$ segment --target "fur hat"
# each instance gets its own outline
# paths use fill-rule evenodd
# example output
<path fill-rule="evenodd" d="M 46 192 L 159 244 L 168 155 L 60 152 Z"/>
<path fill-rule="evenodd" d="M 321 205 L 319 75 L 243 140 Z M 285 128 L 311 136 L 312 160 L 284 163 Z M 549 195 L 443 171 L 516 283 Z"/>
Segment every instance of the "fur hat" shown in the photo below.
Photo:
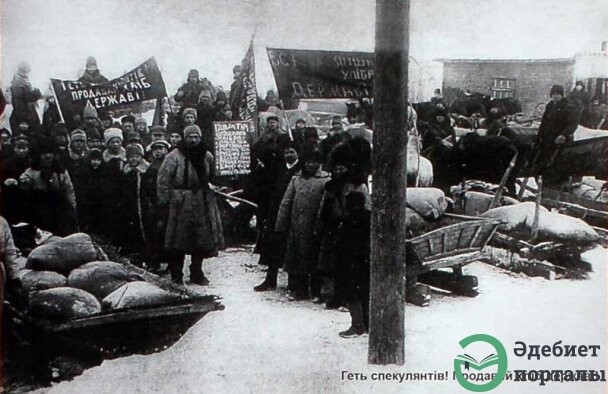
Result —
<path fill-rule="evenodd" d="M 92 106 L 88 105 L 84 108 L 83 113 L 83 118 L 97 118 L 98 116 L 97 110 Z"/>
<path fill-rule="evenodd" d="M 71 135 L 71 139 L 72 141 L 79 140 L 87 141 L 87 136 L 86 132 L 80 129 L 76 129 L 72 131 Z"/>
<path fill-rule="evenodd" d="M 556 94 L 558 94 L 562 96 L 564 95 L 564 87 L 556 84 L 552 86 L 550 92 L 550 96 Z"/>
<path fill-rule="evenodd" d="M 196 134 L 200 137 L 202 137 L 202 133 L 200 129 L 197 125 L 190 125 L 184 128 L 183 135 L 184 139 L 188 137 L 191 134 Z"/>
<path fill-rule="evenodd" d="M 136 119 L 135 120 L 134 124 L 137 124 L 142 123 L 147 126 L 147 122 L 145 118 L 141 117 Z"/>
<path fill-rule="evenodd" d="M 57 145 L 54 139 L 50 138 L 46 137 L 48 138 L 42 138 L 38 139 L 35 150 L 36 154 L 38 155 L 46 153 L 56 153 L 57 149 Z"/>
<path fill-rule="evenodd" d="M 182 119 L 185 119 L 186 115 L 190 114 L 194 116 L 195 119 L 197 119 L 197 113 L 196 109 L 192 108 L 185 108 L 182 115 Z"/>
<path fill-rule="evenodd" d="M 199 79 L 199 74 L 198 70 L 194 69 L 191 69 L 188 74 L 188 79 L 193 78 Z"/>
<path fill-rule="evenodd" d="M 316 145 L 312 144 L 304 144 L 301 149 L 301 153 L 300 158 L 303 163 L 308 162 L 312 162 L 312 161 L 320 163 L 322 162 L 322 155 Z"/>
<path fill-rule="evenodd" d="M 227 102 L 227 97 L 225 92 L 221 91 L 220 91 L 216 94 L 216 98 L 215 100 L 216 102 L 221 101 Z"/>
<path fill-rule="evenodd" d="M 29 143 L 30 142 L 30 138 L 25 134 L 21 133 L 16 135 L 13 137 L 13 141 L 14 145 L 17 141 L 25 141 Z"/>
<path fill-rule="evenodd" d="M 31 69 L 30 64 L 26 62 L 23 62 L 19 63 L 17 70 L 18 73 L 22 75 L 26 75 L 30 73 Z"/>
<path fill-rule="evenodd" d="M 272 120 L 274 120 L 278 123 L 279 122 L 279 118 L 275 115 L 271 115 L 266 118 L 266 123 L 267 123 Z"/>
<path fill-rule="evenodd" d="M 126 146 L 125 150 L 126 152 L 126 156 L 128 157 L 132 155 L 136 154 L 143 157 L 144 155 L 144 151 L 143 147 L 139 144 L 137 143 L 133 143 L 135 144 L 130 144 Z"/>
<path fill-rule="evenodd" d="M 93 66 L 97 67 L 97 65 L 96 58 L 92 56 L 88 56 L 86 62 L 86 66 L 87 68 L 91 66 Z"/>
<path fill-rule="evenodd" d="M 203 89 L 199 95 L 199 101 L 201 97 L 206 97 L 211 98 L 212 96 L 211 92 L 207 89 Z"/>
<path fill-rule="evenodd" d="M 162 126 L 159 125 L 151 127 L 150 132 L 151 135 L 160 135 L 158 134 L 166 135 L 167 133 L 166 129 Z"/>
<path fill-rule="evenodd" d="M 89 151 L 89 160 L 97 159 L 98 160 L 102 160 L 103 158 L 103 154 L 101 150 L 96 148 L 94 148 Z"/>
<path fill-rule="evenodd" d="M 63 136 L 67 137 L 69 135 L 69 131 L 66 124 L 64 123 L 58 123 L 53 126 L 51 130 L 51 134 L 54 136 Z"/>
<path fill-rule="evenodd" d="M 125 138 L 127 142 L 128 143 L 130 143 L 132 141 L 141 141 L 141 137 L 139 133 L 136 131 L 131 131 L 126 134 Z"/>
<path fill-rule="evenodd" d="M 134 124 L 135 122 L 135 117 L 131 115 L 126 115 L 121 118 L 121 122 L 124 126 L 125 123 L 130 123 Z"/>
<path fill-rule="evenodd" d="M 108 128 L 104 133 L 104 140 L 106 145 L 108 144 L 111 139 L 116 138 L 120 139 L 121 143 L 123 142 L 123 131 L 117 128 Z"/>

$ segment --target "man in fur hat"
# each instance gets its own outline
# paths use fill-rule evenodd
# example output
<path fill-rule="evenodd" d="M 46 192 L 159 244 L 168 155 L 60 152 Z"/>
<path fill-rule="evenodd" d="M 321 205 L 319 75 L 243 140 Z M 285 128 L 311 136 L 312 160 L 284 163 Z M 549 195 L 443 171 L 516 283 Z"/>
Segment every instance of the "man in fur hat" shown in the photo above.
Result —
<path fill-rule="evenodd" d="M 192 124 L 184 129 L 184 139 L 177 148 L 167 155 L 159 171 L 157 187 L 160 220 L 157 227 L 164 230 L 164 248 L 169 255 L 169 269 L 174 282 L 183 284 L 183 267 L 185 255 L 191 254 L 190 279 L 194 284 L 205 285 L 209 283 L 202 269 L 203 258 L 216 257 L 224 242 L 222 224 L 214 193 L 209 186 L 214 166 L 213 157 L 203 142 L 201 129 L 197 126 Z"/>
<path fill-rule="evenodd" d="M 551 100 L 546 106 L 539 129 L 535 146 L 537 153 L 535 160 L 533 164 L 545 173 L 550 170 L 551 174 L 544 174 L 550 176 L 549 181 L 557 181 L 559 171 L 554 171 L 550 168 L 552 163 L 551 163 L 561 145 L 572 142 L 574 133 L 578 125 L 580 111 L 577 106 L 571 103 L 568 99 L 564 97 L 564 88 L 560 85 L 553 85 L 550 91 Z"/>
<path fill-rule="evenodd" d="M 84 74 L 79 78 L 79 82 L 94 84 L 100 84 L 107 83 L 108 79 L 102 75 L 97 67 L 97 63 L 95 57 L 89 56 L 86 61 L 86 66 Z"/>
<path fill-rule="evenodd" d="M 19 64 L 17 72 L 14 76 L 10 87 L 13 110 L 10 117 L 10 125 L 13 132 L 18 129 L 21 122 L 27 123 L 31 129 L 37 129 L 41 125 L 37 110 L 37 102 L 42 96 L 40 90 L 32 87 L 28 77 L 31 69 L 28 63 L 23 62 Z"/>
<path fill-rule="evenodd" d="M 121 127 L 123 131 L 125 134 L 131 132 L 135 130 L 134 126 L 135 122 L 135 117 L 131 115 L 126 115 L 121 118 Z"/>
<path fill-rule="evenodd" d="M 188 74 L 187 78 L 187 82 L 180 87 L 176 93 L 174 98 L 176 102 L 181 104 L 182 108 L 191 107 L 195 107 L 199 100 L 199 96 L 205 85 L 200 81 L 199 72 L 195 69 L 191 69 Z"/>

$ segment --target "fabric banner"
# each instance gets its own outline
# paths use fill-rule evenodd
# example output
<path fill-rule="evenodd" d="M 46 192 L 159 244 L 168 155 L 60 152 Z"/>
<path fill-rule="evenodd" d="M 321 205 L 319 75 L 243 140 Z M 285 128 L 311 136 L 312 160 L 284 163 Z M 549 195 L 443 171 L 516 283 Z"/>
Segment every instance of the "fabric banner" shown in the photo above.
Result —
<path fill-rule="evenodd" d="M 231 107 L 237 109 L 237 113 L 233 113 L 233 117 L 236 119 L 250 122 L 250 130 L 255 133 L 257 117 L 257 96 L 255 72 L 255 65 L 253 43 L 251 43 L 247 52 L 241 63 L 241 71 L 236 84 L 237 87 L 231 100 L 235 100 L 237 102 L 231 103 Z"/>
<path fill-rule="evenodd" d="M 63 118 L 66 123 L 71 123 L 75 115 L 82 115 L 83 109 L 88 105 L 98 109 L 109 109 L 147 100 L 162 98 L 167 96 L 163 79 L 154 57 L 148 60 L 131 71 L 120 77 L 103 84 L 93 84 L 74 81 L 67 81 L 55 79 L 50 80 Z"/>
<path fill-rule="evenodd" d="M 280 97 L 284 100 L 308 98 L 359 98 L 372 97 L 373 93 L 374 67 L 374 53 L 308 50 L 300 50 L 267 48 L 268 54 Z"/>
<path fill-rule="evenodd" d="M 215 172 L 215 176 L 226 176 L 250 174 L 250 145 L 252 129 L 250 127 L 252 122 L 246 121 L 227 121 L 223 122 L 214 122 Z"/>

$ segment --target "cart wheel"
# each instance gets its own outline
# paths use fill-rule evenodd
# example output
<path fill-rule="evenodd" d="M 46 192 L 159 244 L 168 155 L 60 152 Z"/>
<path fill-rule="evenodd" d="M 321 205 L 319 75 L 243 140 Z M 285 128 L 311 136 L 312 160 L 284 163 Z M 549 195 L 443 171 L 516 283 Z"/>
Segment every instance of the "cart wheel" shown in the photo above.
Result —
<path fill-rule="evenodd" d="M 478 277 L 469 275 L 464 275 L 456 278 L 455 279 L 454 287 L 452 291 L 455 294 L 470 297 L 474 297 L 478 295 Z"/>
<path fill-rule="evenodd" d="M 431 298 L 431 294 L 430 289 L 427 285 L 417 284 L 412 288 L 408 289 L 406 292 L 406 302 L 413 304 L 417 306 L 424 307 L 429 305 Z"/>

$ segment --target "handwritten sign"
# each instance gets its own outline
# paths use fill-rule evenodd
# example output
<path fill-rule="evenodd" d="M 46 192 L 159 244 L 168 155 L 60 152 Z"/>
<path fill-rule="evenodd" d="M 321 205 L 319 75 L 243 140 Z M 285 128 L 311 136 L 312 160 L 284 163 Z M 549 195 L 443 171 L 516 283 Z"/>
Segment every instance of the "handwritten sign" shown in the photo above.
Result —
<path fill-rule="evenodd" d="M 351 52 L 283 49 L 269 48 L 267 50 L 279 94 L 282 99 L 317 98 L 357 98 L 372 97 L 373 93 L 374 67 L 374 54 L 365 52 Z"/>
<path fill-rule="evenodd" d="M 215 158 L 215 172 L 216 176 L 226 176 L 246 174 L 250 174 L 250 147 L 249 142 L 252 131 L 250 122 L 244 121 L 227 121 L 225 122 L 214 122 Z"/>
<path fill-rule="evenodd" d="M 97 109 L 118 107 L 137 102 L 166 97 L 166 91 L 163 79 L 154 57 L 148 60 L 131 71 L 104 84 L 93 84 L 75 81 L 70 81 L 51 79 L 51 83 L 56 96 L 58 104 L 64 119 L 67 123 L 71 123 L 75 115 L 82 115 L 84 108 L 89 105 Z"/>

